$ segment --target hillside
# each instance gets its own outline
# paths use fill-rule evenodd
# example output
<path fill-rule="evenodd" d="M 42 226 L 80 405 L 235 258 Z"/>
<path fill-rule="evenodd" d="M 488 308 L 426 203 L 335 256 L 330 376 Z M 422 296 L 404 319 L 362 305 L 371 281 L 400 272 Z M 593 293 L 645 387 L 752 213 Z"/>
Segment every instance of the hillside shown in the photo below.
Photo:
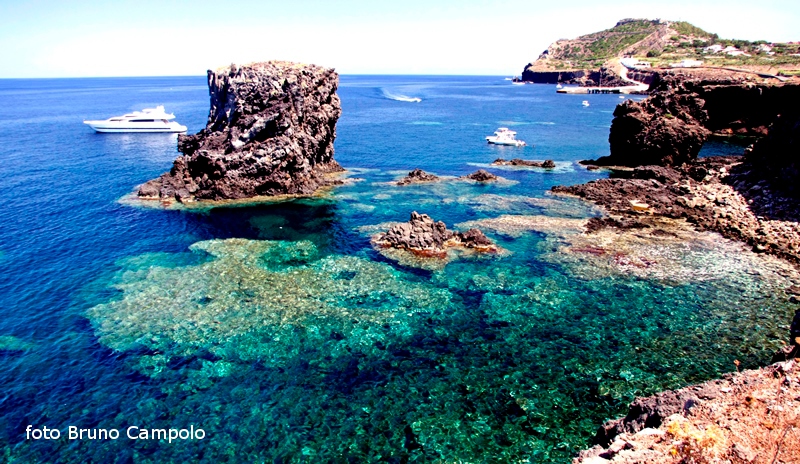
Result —
<path fill-rule="evenodd" d="M 641 19 L 623 19 L 612 28 L 571 39 L 562 39 L 553 43 L 533 62 L 526 65 L 522 80 L 537 82 L 574 82 L 591 85 L 600 78 L 612 85 L 613 78 L 620 70 L 619 59 L 630 58 L 639 63 L 646 63 L 640 67 L 665 68 L 682 67 L 688 63 L 694 67 L 737 67 L 762 72 L 792 76 L 800 74 L 800 43 L 769 43 L 765 41 L 726 40 L 684 21 L 669 21 Z"/>

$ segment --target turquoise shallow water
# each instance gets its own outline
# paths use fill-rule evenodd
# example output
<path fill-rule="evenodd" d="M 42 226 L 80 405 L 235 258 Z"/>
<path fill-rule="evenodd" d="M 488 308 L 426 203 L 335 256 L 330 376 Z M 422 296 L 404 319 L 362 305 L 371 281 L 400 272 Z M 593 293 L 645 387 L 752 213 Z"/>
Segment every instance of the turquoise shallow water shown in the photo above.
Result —
<path fill-rule="evenodd" d="M 545 194 L 552 185 L 585 182 L 605 174 L 582 170 L 575 161 L 607 154 L 607 134 L 617 96 L 593 95 L 588 109 L 579 104 L 586 96 L 555 95 L 553 86 L 515 86 L 493 77 L 342 76 L 343 115 L 337 127 L 336 158 L 358 180 L 317 199 L 246 207 L 175 211 L 131 207 L 117 201 L 139 184 L 167 170 L 176 154 L 174 135 L 98 135 L 80 122 L 162 103 L 194 132 L 204 126 L 208 104 L 204 78 L 2 80 L 0 187 L 8 203 L 0 212 L 0 375 L 4 387 L 0 403 L 0 456 L 22 462 L 410 462 L 567 462 L 605 419 L 619 415 L 633 397 L 708 379 L 733 369 L 736 358 L 747 368 L 763 364 L 783 337 L 789 314 L 781 290 L 794 276 L 776 261 L 746 253 L 739 245 L 678 227 L 670 234 L 585 237 L 579 233 L 582 221 L 599 213 L 581 202 Z M 370 246 L 369 237 L 414 210 L 427 213 L 455 228 L 481 227 L 507 251 L 499 256 L 462 256 L 428 270 L 381 255 Z M 414 167 L 454 178 L 485 167 L 509 181 L 486 186 L 457 180 L 431 185 L 397 187 L 390 182 Z M 203 440 L 127 439 L 131 425 L 145 429 L 203 428 Z M 500 126 L 510 127 L 532 146 L 519 149 L 487 146 L 482 138 Z M 487 168 L 497 157 L 556 160 L 554 170 Z M 69 426 L 120 430 L 119 440 L 68 439 Z M 26 440 L 27 425 L 60 429 L 59 440 Z M 715 142 L 706 153 L 732 153 L 742 148 Z"/>

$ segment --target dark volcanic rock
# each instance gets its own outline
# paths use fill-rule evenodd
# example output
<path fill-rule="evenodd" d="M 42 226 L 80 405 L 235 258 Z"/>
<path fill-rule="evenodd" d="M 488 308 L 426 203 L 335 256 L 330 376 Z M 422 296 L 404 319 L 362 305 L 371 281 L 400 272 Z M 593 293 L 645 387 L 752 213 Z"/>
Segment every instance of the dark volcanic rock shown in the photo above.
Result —
<path fill-rule="evenodd" d="M 468 248 L 486 249 L 494 246 L 493 242 L 485 236 L 483 232 L 478 229 L 472 228 L 465 232 L 455 232 L 454 237 L 464 246 Z"/>
<path fill-rule="evenodd" d="M 142 199 L 176 199 L 180 201 L 237 199 L 266 195 L 297 194 L 306 195 L 331 182 L 324 174 L 343 170 L 333 158 L 336 123 L 341 113 L 340 101 L 336 94 L 338 75 L 333 69 L 287 62 L 272 61 L 241 66 L 234 65 L 208 72 L 210 110 L 206 128 L 192 136 L 179 136 L 178 149 L 184 154 L 175 161 L 170 172 L 141 186 L 138 193 Z"/>
<path fill-rule="evenodd" d="M 499 177 L 485 170 L 481 169 L 464 177 L 466 178 L 479 182 L 495 181 Z"/>
<path fill-rule="evenodd" d="M 800 195 L 800 188 L 798 184 L 800 180 L 800 114 L 780 115 L 770 127 L 767 136 L 759 140 L 751 147 L 745 151 L 745 158 L 754 168 L 759 175 L 775 186 L 796 197 Z"/>
<path fill-rule="evenodd" d="M 437 253 L 443 253 L 445 249 L 445 242 L 451 238 L 453 233 L 447 229 L 446 225 L 440 221 L 436 222 L 426 214 L 420 214 L 413 211 L 408 222 L 393 225 L 386 233 L 378 237 L 377 241 L 381 242 L 390 247 L 406 249 L 414 251 Z"/>
<path fill-rule="evenodd" d="M 597 165 L 637 166 L 648 165 L 676 166 L 694 160 L 711 133 L 732 135 L 761 136 L 766 134 L 767 128 L 778 114 L 797 114 L 796 102 L 800 100 L 800 85 L 756 84 L 742 80 L 723 78 L 715 80 L 699 79 L 687 79 L 679 75 L 665 74 L 657 76 L 650 87 L 651 97 L 640 102 L 629 100 L 616 107 L 609 137 L 611 155 L 592 162 Z"/>
<path fill-rule="evenodd" d="M 450 231 L 443 222 L 434 220 L 426 214 L 420 214 L 415 211 L 411 213 L 409 222 L 392 225 L 388 231 L 375 237 L 374 242 L 381 246 L 408 250 L 421 255 L 435 257 L 446 257 L 446 248 L 457 246 L 476 249 L 480 251 L 496 251 L 495 244 L 478 229 L 470 229 L 464 233 Z"/>
<path fill-rule="evenodd" d="M 502 165 L 521 166 L 540 167 L 544 168 L 551 169 L 555 167 L 554 161 L 550 160 L 546 160 L 542 162 L 529 160 L 525 160 L 517 158 L 509 160 L 498 158 L 490 164 L 495 165 Z"/>
<path fill-rule="evenodd" d="M 651 96 L 640 102 L 627 100 L 615 109 L 609 137 L 611 155 L 597 160 L 594 164 L 627 166 L 656 165 L 668 166 L 681 164 L 694 160 L 711 132 L 705 126 L 709 118 L 704 108 L 705 102 L 694 92 L 677 79 L 663 79 L 651 85 Z"/>
<path fill-rule="evenodd" d="M 441 180 L 438 176 L 426 172 L 418 168 L 411 171 L 408 175 L 397 182 L 397 185 L 406 185 L 416 183 L 420 183 L 435 182 Z"/>

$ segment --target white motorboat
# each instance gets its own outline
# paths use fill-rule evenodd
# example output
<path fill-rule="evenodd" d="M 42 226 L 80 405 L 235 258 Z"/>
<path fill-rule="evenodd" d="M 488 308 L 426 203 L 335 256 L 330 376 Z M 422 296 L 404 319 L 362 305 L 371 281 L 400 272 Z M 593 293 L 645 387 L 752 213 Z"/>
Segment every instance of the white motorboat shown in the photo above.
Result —
<path fill-rule="evenodd" d="M 157 132 L 166 133 L 182 133 L 187 131 L 187 127 L 171 120 L 175 118 L 174 114 L 165 112 L 164 106 L 160 105 L 155 108 L 149 108 L 120 116 L 114 117 L 104 120 L 84 120 L 83 122 L 88 125 L 97 132 L 112 133 L 134 133 L 138 132 L 147 133 Z"/>
<path fill-rule="evenodd" d="M 585 100 L 583 100 L 582 103 L 583 106 L 586 107 L 590 106 L 590 105 L 589 101 Z"/>
<path fill-rule="evenodd" d="M 556 88 L 559 89 L 563 88 L 563 86 L 559 83 L 558 82 Z"/>
<path fill-rule="evenodd" d="M 493 136 L 487 136 L 486 139 L 490 144 L 504 145 L 519 146 L 524 146 L 527 144 L 523 141 L 516 139 L 516 132 L 504 127 L 502 127 L 495 131 Z"/>

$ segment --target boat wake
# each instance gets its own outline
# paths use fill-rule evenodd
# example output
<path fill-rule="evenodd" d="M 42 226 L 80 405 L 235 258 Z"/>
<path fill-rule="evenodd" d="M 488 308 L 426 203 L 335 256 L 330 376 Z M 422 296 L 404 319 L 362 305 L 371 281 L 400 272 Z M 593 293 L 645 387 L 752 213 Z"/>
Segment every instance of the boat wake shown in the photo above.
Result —
<path fill-rule="evenodd" d="M 394 94 L 385 90 L 382 90 L 382 95 L 386 98 L 392 100 L 406 102 L 422 102 L 421 98 L 415 97 L 406 96 L 401 94 Z"/>

